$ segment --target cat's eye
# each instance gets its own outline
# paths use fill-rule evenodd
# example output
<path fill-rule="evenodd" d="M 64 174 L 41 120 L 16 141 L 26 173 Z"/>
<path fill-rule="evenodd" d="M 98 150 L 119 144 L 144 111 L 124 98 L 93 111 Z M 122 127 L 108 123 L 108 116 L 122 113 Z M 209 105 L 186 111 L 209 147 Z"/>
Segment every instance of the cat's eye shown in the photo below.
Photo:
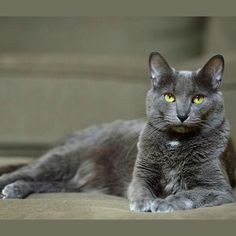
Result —
<path fill-rule="evenodd" d="M 175 102 L 175 98 L 173 94 L 169 93 L 165 93 L 164 96 L 165 100 L 168 102 Z"/>
<path fill-rule="evenodd" d="M 204 98 L 204 96 L 202 95 L 197 95 L 193 97 L 192 102 L 196 104 L 201 104 L 203 102 Z"/>

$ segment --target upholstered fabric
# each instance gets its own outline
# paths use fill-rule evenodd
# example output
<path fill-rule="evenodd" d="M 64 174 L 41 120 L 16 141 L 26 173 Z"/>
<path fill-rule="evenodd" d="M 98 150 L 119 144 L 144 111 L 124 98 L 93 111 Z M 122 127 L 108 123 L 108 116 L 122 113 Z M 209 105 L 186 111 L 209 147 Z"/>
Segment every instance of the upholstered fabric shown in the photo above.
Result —
<path fill-rule="evenodd" d="M 126 199 L 108 195 L 100 195 L 84 193 L 52 193 L 48 194 L 34 194 L 23 200 L 0 200 L 0 219 L 202 219 L 236 219 L 236 204 L 226 204 L 221 206 L 206 208 L 183 211 L 178 211 L 171 213 L 138 213 L 130 212 L 128 206 L 128 202 Z"/>

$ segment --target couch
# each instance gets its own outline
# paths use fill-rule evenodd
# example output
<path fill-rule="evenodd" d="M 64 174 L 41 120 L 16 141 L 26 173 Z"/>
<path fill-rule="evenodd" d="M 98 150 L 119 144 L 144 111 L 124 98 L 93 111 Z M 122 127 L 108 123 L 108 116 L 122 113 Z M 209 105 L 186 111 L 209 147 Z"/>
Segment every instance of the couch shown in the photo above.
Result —
<path fill-rule="evenodd" d="M 233 140 L 236 146 L 236 111 L 235 102 L 236 82 L 235 78 L 236 62 L 234 39 L 236 35 L 234 31 L 235 18 L 142 18 L 112 18 L 108 20 L 101 18 L 63 18 L 57 19 L 41 18 L 12 18 L 0 19 L 0 29 L 3 35 L 0 39 L 0 131 L 0 167 L 10 164 L 25 164 L 40 156 L 56 141 L 71 131 L 79 130 L 91 124 L 111 121 L 117 119 L 131 119 L 145 116 L 145 94 L 149 87 L 147 64 L 148 53 L 156 49 L 160 50 L 177 69 L 197 69 L 213 54 L 222 53 L 226 60 L 226 68 L 222 88 L 225 99 L 226 112 L 230 121 Z M 236 219 L 236 203 L 209 208 L 199 209 L 169 213 L 134 213 L 129 211 L 127 199 L 114 196 L 79 193 L 51 193 L 49 194 L 33 194 L 22 200 L 0 200 L 0 219 Z"/>

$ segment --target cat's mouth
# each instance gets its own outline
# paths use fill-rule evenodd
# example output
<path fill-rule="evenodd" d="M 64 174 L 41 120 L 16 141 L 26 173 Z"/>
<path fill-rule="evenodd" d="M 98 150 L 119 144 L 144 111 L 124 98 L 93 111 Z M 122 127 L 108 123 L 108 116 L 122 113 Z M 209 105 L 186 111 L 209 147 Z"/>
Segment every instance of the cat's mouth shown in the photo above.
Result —
<path fill-rule="evenodd" d="M 175 125 L 170 127 L 171 131 L 179 133 L 188 133 L 193 131 L 196 130 L 196 127 L 192 126 L 179 125 Z"/>

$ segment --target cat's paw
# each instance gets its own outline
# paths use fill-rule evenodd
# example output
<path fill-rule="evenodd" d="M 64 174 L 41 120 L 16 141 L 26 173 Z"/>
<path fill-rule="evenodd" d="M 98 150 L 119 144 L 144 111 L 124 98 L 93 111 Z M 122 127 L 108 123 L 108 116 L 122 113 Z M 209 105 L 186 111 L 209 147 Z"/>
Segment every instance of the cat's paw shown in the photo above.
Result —
<path fill-rule="evenodd" d="M 139 200 L 131 201 L 130 204 L 130 209 L 131 211 L 140 212 L 150 212 L 151 210 L 152 200 L 148 199 L 141 199 L 143 200 Z"/>
<path fill-rule="evenodd" d="M 2 197 L 2 199 L 10 199 L 19 198 L 23 198 L 23 193 L 21 187 L 19 186 L 15 183 L 11 183 L 4 187 L 1 193 Z"/>
<path fill-rule="evenodd" d="M 175 205 L 175 204 L 172 203 L 167 201 L 168 200 L 162 199 L 155 199 L 152 203 L 151 207 L 151 211 L 154 212 L 172 212 L 176 210 L 177 209 Z"/>

